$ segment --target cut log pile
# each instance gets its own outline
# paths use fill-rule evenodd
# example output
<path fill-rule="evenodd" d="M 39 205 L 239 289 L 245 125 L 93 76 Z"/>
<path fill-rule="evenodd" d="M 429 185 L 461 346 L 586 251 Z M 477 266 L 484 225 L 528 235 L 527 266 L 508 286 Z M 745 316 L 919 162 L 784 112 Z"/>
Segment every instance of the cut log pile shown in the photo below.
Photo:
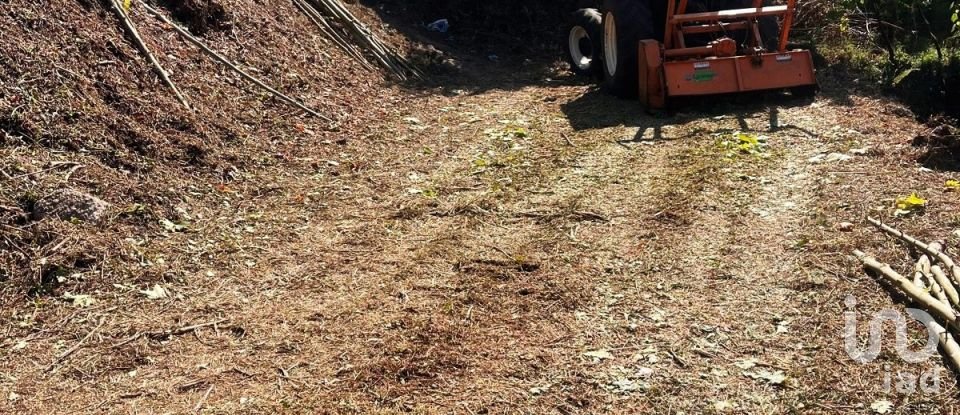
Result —
<path fill-rule="evenodd" d="M 912 278 L 905 277 L 896 271 L 889 265 L 881 262 L 859 250 L 853 251 L 854 256 L 869 270 L 875 273 L 893 289 L 903 296 L 915 306 L 927 312 L 935 321 L 927 323 L 928 328 L 938 333 L 941 355 L 956 370 L 960 370 L 960 347 L 954 337 L 960 334 L 960 322 L 955 311 L 960 307 L 960 299 L 958 295 L 960 284 L 960 266 L 946 253 L 942 244 L 936 242 L 925 243 L 873 218 L 868 218 L 868 222 L 881 231 L 915 248 L 921 255 L 913 269 Z"/>

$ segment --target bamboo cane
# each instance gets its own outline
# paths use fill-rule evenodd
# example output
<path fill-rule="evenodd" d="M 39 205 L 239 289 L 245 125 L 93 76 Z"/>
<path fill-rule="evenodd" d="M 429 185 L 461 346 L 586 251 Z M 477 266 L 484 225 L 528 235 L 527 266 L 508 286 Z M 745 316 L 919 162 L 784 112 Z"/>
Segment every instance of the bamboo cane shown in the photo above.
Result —
<path fill-rule="evenodd" d="M 309 114 L 332 123 L 333 121 L 329 118 L 271 87 L 241 69 L 225 57 L 214 51 L 209 47 L 186 30 L 175 24 L 158 11 L 144 4 L 143 7 L 159 20 L 171 27 L 181 35 L 185 39 L 199 48 L 212 58 L 228 67 L 246 79 L 278 98 L 286 102 L 303 110 Z"/>
<path fill-rule="evenodd" d="M 118 0 L 110 0 L 111 7 L 114 12 L 123 25 L 126 31 L 138 48 L 145 56 L 161 79 L 174 93 L 178 101 L 187 109 L 191 109 L 191 107 L 179 89 L 170 78 L 167 72 L 159 61 L 151 51 L 140 35 L 134 23 L 129 18 L 127 14 Z"/>
<path fill-rule="evenodd" d="M 921 305 L 936 318 L 942 321 L 955 330 L 958 328 L 956 317 L 948 304 L 945 304 L 933 297 L 925 291 L 917 287 L 904 277 L 891 268 L 888 264 L 881 263 L 874 258 L 858 250 L 854 250 L 852 254 L 867 268 L 875 272 L 901 291 L 911 299 Z"/>
<path fill-rule="evenodd" d="M 359 43 L 367 50 L 380 65 L 387 69 L 400 79 L 405 80 L 410 76 L 421 79 L 424 75 L 413 65 L 403 57 L 392 50 L 382 42 L 358 19 L 340 2 L 336 0 L 309 0 L 308 4 L 318 10 L 322 10 L 336 21 Z"/>
<path fill-rule="evenodd" d="M 960 286 L 960 269 L 952 259 L 944 253 L 942 249 L 937 249 L 940 244 L 934 244 L 928 245 L 898 230 L 887 225 L 876 219 L 868 217 L 868 221 L 875 226 L 886 233 L 913 245 L 936 260 L 943 264 L 944 271 L 949 271 L 954 287 Z"/>
<path fill-rule="evenodd" d="M 330 26 L 326 19 L 309 4 L 302 0 L 293 0 L 293 4 L 302 12 L 306 15 L 309 20 L 331 41 L 366 69 L 371 70 L 374 68 L 359 51 L 340 36 L 334 28 Z"/>
<path fill-rule="evenodd" d="M 892 269 L 888 264 L 882 263 L 860 251 L 855 249 L 854 255 L 863 263 L 865 267 L 874 271 L 905 294 L 909 300 L 930 312 L 934 318 L 944 322 L 956 332 L 957 326 L 956 317 L 948 304 L 938 301 Z M 937 321 L 932 321 L 927 323 L 937 334 L 942 356 L 956 370 L 960 370 L 960 345 L 956 341 L 950 331 Z"/>

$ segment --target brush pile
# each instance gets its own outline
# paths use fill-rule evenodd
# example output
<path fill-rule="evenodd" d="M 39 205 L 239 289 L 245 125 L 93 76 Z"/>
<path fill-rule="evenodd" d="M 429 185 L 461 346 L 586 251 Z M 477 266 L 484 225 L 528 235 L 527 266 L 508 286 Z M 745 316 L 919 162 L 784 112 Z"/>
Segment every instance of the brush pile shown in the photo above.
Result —
<path fill-rule="evenodd" d="M 960 333 L 960 322 L 955 311 L 960 307 L 960 266 L 945 252 L 943 244 L 937 242 L 925 243 L 881 222 L 876 219 L 868 218 L 869 222 L 881 231 L 910 245 L 921 254 L 914 268 L 911 279 L 900 274 L 887 264 L 882 263 L 858 249 L 853 252 L 868 270 L 875 272 L 889 288 L 929 314 L 934 320 L 925 323 L 928 329 L 937 333 L 940 347 L 944 360 L 949 362 L 955 370 L 960 370 L 960 347 L 954 338 Z"/>
<path fill-rule="evenodd" d="M 424 75 L 403 56 L 380 40 L 369 28 L 358 19 L 338 0 L 293 0 L 294 4 L 318 27 L 321 32 L 346 53 L 364 66 L 369 68 L 370 64 L 362 52 L 347 40 L 347 36 L 361 46 L 363 51 L 372 56 L 378 64 L 401 80 L 413 79 L 421 79 Z"/>
<path fill-rule="evenodd" d="M 960 131 L 951 126 L 959 123 L 955 120 L 944 117 L 933 117 L 927 123 L 928 128 L 913 139 L 912 145 L 920 151 L 918 161 L 925 167 L 937 170 L 960 170 Z"/>

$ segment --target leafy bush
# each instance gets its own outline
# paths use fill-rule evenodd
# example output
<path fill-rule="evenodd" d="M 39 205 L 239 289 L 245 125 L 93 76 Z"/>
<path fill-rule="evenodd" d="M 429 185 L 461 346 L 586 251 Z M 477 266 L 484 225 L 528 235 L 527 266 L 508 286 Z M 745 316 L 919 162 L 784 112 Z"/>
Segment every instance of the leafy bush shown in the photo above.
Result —
<path fill-rule="evenodd" d="M 960 48 L 960 20 L 957 12 L 960 5 L 956 0 L 812 0 L 801 4 L 800 21 L 829 55 L 828 59 L 858 72 L 862 76 L 891 88 L 908 102 L 920 105 L 920 112 L 956 111 L 955 105 L 947 98 L 959 94 L 958 75 Z"/>

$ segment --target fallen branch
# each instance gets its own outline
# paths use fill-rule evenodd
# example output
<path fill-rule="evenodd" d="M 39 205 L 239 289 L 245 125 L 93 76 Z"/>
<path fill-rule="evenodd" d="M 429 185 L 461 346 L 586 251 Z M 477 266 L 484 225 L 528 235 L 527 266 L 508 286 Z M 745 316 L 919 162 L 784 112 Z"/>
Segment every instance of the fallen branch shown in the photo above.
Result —
<path fill-rule="evenodd" d="M 118 0 L 110 0 L 111 5 L 114 12 L 122 23 L 125 29 L 133 41 L 151 64 L 161 79 L 174 93 L 179 102 L 187 109 L 191 108 L 189 104 L 181 92 L 169 77 L 168 73 L 150 50 L 140 35 L 134 24 L 129 18 L 123 7 Z"/>
<path fill-rule="evenodd" d="M 926 244 L 898 230 L 887 225 L 876 219 L 867 217 L 869 222 L 884 232 L 890 235 L 900 239 L 914 246 L 938 261 L 943 264 L 943 268 L 950 271 L 952 282 L 955 286 L 960 286 L 960 269 L 952 259 L 944 253 L 939 244 Z"/>
<path fill-rule="evenodd" d="M 958 297 L 958 293 L 956 288 L 938 264 L 931 267 L 931 274 L 936 282 L 942 289 L 945 296 L 953 306 L 960 307 L 960 297 Z"/>
<path fill-rule="evenodd" d="M 888 264 L 882 263 L 858 250 L 854 250 L 852 254 L 868 269 L 872 270 L 902 292 L 909 298 L 920 305 L 938 319 L 954 329 L 958 329 L 957 320 L 950 306 L 938 300 L 925 291 L 912 284 L 911 282 L 891 268 Z"/>
<path fill-rule="evenodd" d="M 954 370 L 960 371 L 960 346 L 949 331 L 937 322 L 932 321 L 927 324 L 938 334 L 938 339 L 942 354 L 945 360 L 949 361 Z"/>
<path fill-rule="evenodd" d="M 147 332 L 140 332 L 110 347 L 113 348 L 117 348 L 130 343 L 144 337 L 149 337 L 155 339 L 166 339 L 170 337 L 184 334 L 192 332 L 201 328 L 212 326 L 228 321 L 228 319 L 224 318 L 214 321 L 161 331 Z"/>
<path fill-rule="evenodd" d="M 954 370 L 960 371 L 960 344 L 958 344 L 951 333 L 942 325 L 935 321 L 930 321 L 926 323 L 929 330 L 932 329 L 937 335 L 943 358 L 948 361 Z M 889 265 L 878 262 L 859 251 L 854 251 L 854 254 L 863 262 L 866 267 L 875 271 L 899 287 L 897 283 L 892 281 L 898 277 Z M 916 269 L 916 274 L 921 274 L 924 270 L 924 266 L 929 267 L 929 258 L 923 256 L 918 263 Z M 924 302 L 919 300 L 907 293 L 907 300 L 922 307 L 926 306 Z M 923 287 L 918 285 L 915 287 L 922 291 Z M 954 316 L 952 309 L 949 315 Z M 949 307 L 949 303 L 943 303 Z M 903 281 L 908 283 L 904 277 Z M 935 285 L 937 283 L 930 281 Z M 923 258 L 927 258 L 926 262 Z"/>
<path fill-rule="evenodd" d="M 185 39 L 196 46 L 202 51 L 215 60 L 230 68 L 244 78 L 253 83 L 274 96 L 290 104 L 303 110 L 309 114 L 332 123 L 331 119 L 323 115 L 292 98 L 267 85 L 258 79 L 247 73 L 223 56 L 213 50 L 208 46 L 187 31 L 171 21 L 165 16 L 157 10 L 145 4 L 142 4 L 147 11 L 159 20 L 171 27 L 176 31 Z"/>
<path fill-rule="evenodd" d="M 951 304 L 943 290 L 935 279 L 931 276 L 929 258 L 925 255 L 923 255 L 915 266 L 914 274 L 912 282 L 919 289 L 928 291 L 933 296 L 945 304 Z"/>
<path fill-rule="evenodd" d="M 912 283 L 920 289 L 931 289 L 933 284 L 935 283 L 930 276 L 930 266 L 929 257 L 926 255 L 922 255 L 914 267 L 914 271 Z"/>

